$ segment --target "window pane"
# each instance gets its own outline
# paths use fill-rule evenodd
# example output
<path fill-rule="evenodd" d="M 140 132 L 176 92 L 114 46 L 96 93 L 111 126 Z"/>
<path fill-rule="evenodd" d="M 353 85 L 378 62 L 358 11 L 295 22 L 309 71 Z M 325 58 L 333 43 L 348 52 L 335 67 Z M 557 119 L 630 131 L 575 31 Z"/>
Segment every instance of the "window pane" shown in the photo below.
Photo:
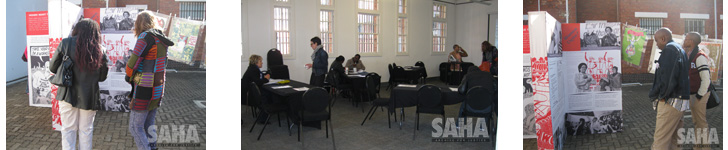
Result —
<path fill-rule="evenodd" d="M 446 24 L 447 23 L 441 22 L 433 22 L 433 52 L 444 52 L 445 50 Z"/>
<path fill-rule="evenodd" d="M 437 3 L 433 4 L 433 18 L 447 19 L 446 18 L 446 6 L 442 4 L 435 4 Z"/>
<path fill-rule="evenodd" d="M 288 18 L 289 20 L 289 14 L 288 12 L 289 8 L 285 7 L 274 7 L 274 30 L 276 34 L 276 48 L 278 48 L 281 52 L 281 53 L 285 55 L 290 54 L 290 38 L 289 23 Z"/>
<path fill-rule="evenodd" d="M 359 39 L 359 53 L 373 53 L 378 51 L 377 45 L 378 41 L 378 28 L 377 24 L 378 20 L 378 16 L 376 15 L 359 13 L 358 15 Z"/>
<path fill-rule="evenodd" d="M 319 22 L 320 28 L 320 37 L 322 40 L 322 45 L 325 47 L 323 48 L 329 52 L 327 53 L 332 53 L 334 49 L 333 40 L 334 34 L 333 36 L 334 31 L 333 18 L 333 11 L 327 10 L 321 10 L 320 13 L 320 24 Z"/>
<path fill-rule="evenodd" d="M 358 8 L 360 9 L 375 10 L 379 9 L 377 7 L 377 1 L 379 0 L 359 0 L 358 3 Z"/>

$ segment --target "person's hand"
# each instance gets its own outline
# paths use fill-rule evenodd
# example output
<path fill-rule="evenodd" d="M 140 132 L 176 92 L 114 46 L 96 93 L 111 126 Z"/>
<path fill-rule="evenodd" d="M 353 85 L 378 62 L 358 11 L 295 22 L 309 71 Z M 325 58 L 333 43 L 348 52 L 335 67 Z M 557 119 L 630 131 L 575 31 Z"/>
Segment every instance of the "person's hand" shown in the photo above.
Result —
<path fill-rule="evenodd" d="M 312 68 L 312 64 L 305 64 L 306 69 L 308 69 Z"/>
<path fill-rule="evenodd" d="M 264 77 L 264 78 L 269 79 L 270 79 L 270 74 L 266 74 Z"/>

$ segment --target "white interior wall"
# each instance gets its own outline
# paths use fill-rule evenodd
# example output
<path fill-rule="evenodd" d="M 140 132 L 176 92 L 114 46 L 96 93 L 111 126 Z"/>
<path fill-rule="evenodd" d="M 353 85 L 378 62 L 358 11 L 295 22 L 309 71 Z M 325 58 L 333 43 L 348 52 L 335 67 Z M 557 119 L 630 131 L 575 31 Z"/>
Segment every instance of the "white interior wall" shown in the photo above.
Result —
<path fill-rule="evenodd" d="M 6 82 L 16 79 L 24 77 L 28 75 L 27 68 L 27 63 L 21 60 L 26 44 L 26 34 L 25 13 L 32 11 L 44 11 L 48 10 L 47 0 L 30 0 L 16 1 L 12 0 L 7 2 L 6 13 L 6 30 L 6 68 Z"/>
<path fill-rule="evenodd" d="M 471 62 L 479 66 L 482 60 L 481 43 L 487 39 L 491 44 L 495 45 L 495 28 L 497 17 L 497 1 L 490 5 L 486 5 L 478 3 L 471 3 L 456 5 L 456 12 L 457 15 L 456 20 L 456 44 L 458 44 L 469 53 L 469 57 L 464 57 L 462 61 Z M 490 13 L 490 24 L 489 26 L 488 17 Z M 452 52 L 452 44 L 448 47 Z"/>
<path fill-rule="evenodd" d="M 419 61 L 423 61 L 426 66 L 429 78 L 439 76 L 438 65 L 446 60 L 446 54 L 432 53 L 432 9 L 433 1 L 423 0 L 409 0 L 408 5 L 408 55 L 396 55 L 397 11 L 397 0 L 380 0 L 380 29 L 379 36 L 381 56 L 363 56 L 362 60 L 367 67 L 367 72 L 378 72 L 385 83 L 389 76 L 387 65 L 393 63 L 400 65 L 410 66 Z M 452 51 L 451 46 L 457 43 L 464 47 L 472 55 L 464 60 L 479 65 L 482 58 L 480 51 L 480 42 L 487 38 L 487 13 L 497 13 L 497 3 L 490 6 L 475 3 L 456 5 L 449 3 L 444 3 L 447 7 L 447 52 Z M 319 35 L 319 8 L 318 3 L 300 0 L 292 0 L 292 16 L 292 50 L 295 55 L 291 58 L 284 59 L 284 64 L 288 65 L 291 78 L 298 81 L 309 82 L 311 71 L 304 68 L 304 64 L 311 63 L 310 55 L 313 51 L 308 44 L 312 37 Z M 265 60 L 268 49 L 275 47 L 272 26 L 272 15 L 273 3 L 269 0 L 249 0 L 243 2 L 243 41 L 243 55 L 241 61 L 243 74 L 247 67 L 250 54 L 261 55 Z M 334 0 L 334 44 L 336 48 L 334 53 L 329 55 L 329 64 L 333 61 L 336 56 L 343 55 L 347 60 L 357 54 L 356 44 L 357 40 L 357 12 L 356 0 Z M 490 31 L 494 34 L 494 25 Z M 491 35 L 492 40 L 496 37 Z"/>

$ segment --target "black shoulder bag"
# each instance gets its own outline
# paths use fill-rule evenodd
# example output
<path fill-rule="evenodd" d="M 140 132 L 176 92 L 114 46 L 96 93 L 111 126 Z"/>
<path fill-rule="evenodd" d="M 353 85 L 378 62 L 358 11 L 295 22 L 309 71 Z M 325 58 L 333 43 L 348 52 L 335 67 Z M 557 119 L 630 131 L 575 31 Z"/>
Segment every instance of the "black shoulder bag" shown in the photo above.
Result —
<path fill-rule="evenodd" d="M 712 82 L 710 84 L 709 82 L 708 92 L 710 92 L 710 93 L 707 104 L 706 105 L 706 109 L 710 109 L 720 105 L 721 101 L 720 97 L 718 95 Z M 698 51 L 691 52 L 690 59 L 691 64 L 697 57 L 694 56 L 697 55 Z"/>
<path fill-rule="evenodd" d="M 55 85 L 65 87 L 70 87 L 72 86 L 73 76 L 73 72 L 72 68 L 74 64 L 70 57 L 69 55 L 68 57 L 68 44 L 64 44 L 62 48 L 64 56 L 61 65 L 58 69 L 56 73 L 49 78 L 50 82 Z"/>

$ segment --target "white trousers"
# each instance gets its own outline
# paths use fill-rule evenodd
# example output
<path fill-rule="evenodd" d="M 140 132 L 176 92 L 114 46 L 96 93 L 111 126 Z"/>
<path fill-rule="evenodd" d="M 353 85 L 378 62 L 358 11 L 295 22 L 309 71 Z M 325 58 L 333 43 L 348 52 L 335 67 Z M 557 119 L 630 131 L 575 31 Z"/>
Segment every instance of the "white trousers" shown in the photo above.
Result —
<path fill-rule="evenodd" d="M 63 150 L 76 150 L 76 139 L 78 134 L 79 142 L 79 150 L 92 150 L 93 124 L 96 112 L 97 111 L 84 110 L 73 107 L 69 102 L 59 101 L 59 112 L 61 117 L 62 129 L 61 127 L 62 141 L 62 146 Z"/>

